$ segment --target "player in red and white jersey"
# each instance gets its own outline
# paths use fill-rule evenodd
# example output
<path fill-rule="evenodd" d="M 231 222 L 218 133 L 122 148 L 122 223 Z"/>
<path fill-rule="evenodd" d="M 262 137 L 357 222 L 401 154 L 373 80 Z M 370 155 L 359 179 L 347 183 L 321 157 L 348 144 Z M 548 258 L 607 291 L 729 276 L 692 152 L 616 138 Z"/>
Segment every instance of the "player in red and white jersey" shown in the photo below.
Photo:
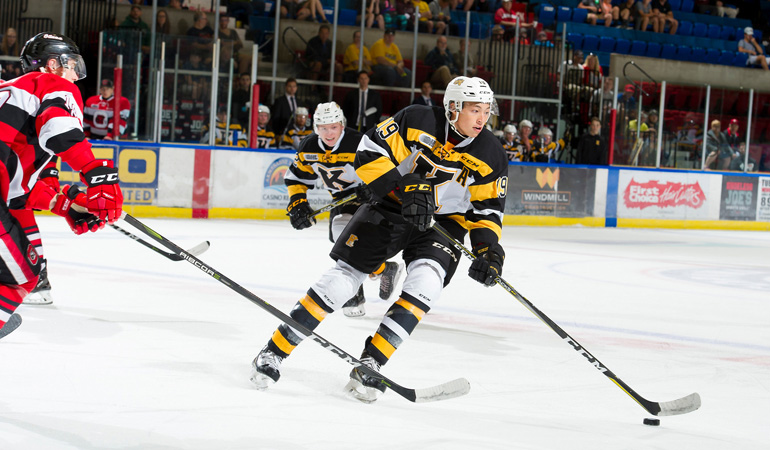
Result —
<path fill-rule="evenodd" d="M 36 284 L 41 267 L 41 259 L 17 220 L 9 211 L 13 209 L 46 209 L 64 217 L 76 234 L 101 229 L 106 222 L 113 223 L 119 219 L 122 213 L 123 196 L 118 185 L 118 172 L 110 160 L 96 160 L 82 129 L 82 97 L 73 82 L 86 77 L 85 65 L 76 44 L 67 37 L 52 33 L 40 33 L 29 40 L 22 50 L 20 58 L 25 75 L 0 85 L 0 219 L 0 330 L 10 318 L 25 296 Z M 66 186 L 59 192 L 50 184 L 37 179 L 53 156 L 57 156 L 81 174 L 81 179 L 87 185 L 85 194 L 73 186 Z"/>
<path fill-rule="evenodd" d="M 124 97 L 116 98 L 114 94 L 114 85 L 112 81 L 108 79 L 103 79 L 100 85 L 100 95 L 96 95 L 88 98 L 85 103 L 83 127 L 87 137 L 95 139 L 114 139 L 115 135 L 113 130 L 114 124 L 114 118 L 115 104 L 119 99 L 119 129 L 120 135 L 124 134 L 126 129 L 127 123 L 130 113 L 130 102 Z"/>

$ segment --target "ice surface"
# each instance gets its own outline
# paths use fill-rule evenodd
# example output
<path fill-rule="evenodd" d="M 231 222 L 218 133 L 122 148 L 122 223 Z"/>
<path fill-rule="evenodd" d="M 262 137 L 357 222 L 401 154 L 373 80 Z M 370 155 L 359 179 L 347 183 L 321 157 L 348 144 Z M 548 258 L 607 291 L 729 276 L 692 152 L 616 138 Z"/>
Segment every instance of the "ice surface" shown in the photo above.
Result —
<path fill-rule="evenodd" d="M 265 393 L 254 390 L 248 381 L 249 364 L 279 323 L 276 319 L 185 261 L 171 262 L 111 229 L 76 237 L 59 217 L 42 217 L 40 221 L 53 289 L 53 306 L 21 306 L 24 325 L 0 342 L 3 394 L 0 398 L 0 449 L 544 449 L 769 449 L 770 437 L 770 234 L 759 232 L 505 227 L 503 241 L 507 256 L 503 277 L 624 381 L 650 401 L 669 401 L 697 391 L 703 399 L 703 408 L 688 415 L 662 418 L 659 428 L 641 424 L 647 413 L 500 287 L 484 288 L 466 276 L 468 261 L 464 260 L 440 301 L 382 371 L 402 385 L 419 388 L 465 376 L 472 384 L 468 396 L 431 404 L 413 404 L 388 391 L 376 404 L 363 405 L 342 395 L 350 366 L 312 341 L 304 342 L 284 364 L 282 380 Z M 286 313 L 330 264 L 326 221 L 304 231 L 294 231 L 287 222 L 143 219 L 148 225 L 186 249 L 208 239 L 213 246 L 199 258 Z M 377 298 L 377 283 L 366 281 L 367 316 L 354 320 L 335 313 L 318 328 L 318 333 L 357 356 L 389 305 Z"/>

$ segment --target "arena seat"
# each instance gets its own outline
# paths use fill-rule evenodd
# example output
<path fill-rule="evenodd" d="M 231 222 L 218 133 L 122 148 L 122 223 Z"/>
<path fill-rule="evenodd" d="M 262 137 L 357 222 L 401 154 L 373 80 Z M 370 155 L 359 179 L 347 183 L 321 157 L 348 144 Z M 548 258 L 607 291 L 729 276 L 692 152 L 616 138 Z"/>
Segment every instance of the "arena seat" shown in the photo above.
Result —
<path fill-rule="evenodd" d="M 679 22 L 679 27 L 677 31 L 677 35 L 686 36 L 691 36 L 693 31 L 693 26 L 692 22 L 683 20 Z"/>
<path fill-rule="evenodd" d="M 601 36 L 599 40 L 599 44 L 598 51 L 605 52 L 613 52 L 615 45 L 615 39 L 611 37 L 605 36 Z"/>
<path fill-rule="evenodd" d="M 582 50 L 585 52 L 594 52 L 598 51 L 599 45 L 599 37 L 592 35 L 583 35 L 583 43 Z"/>
<path fill-rule="evenodd" d="M 629 54 L 631 46 L 631 42 L 627 39 L 621 38 L 615 39 L 615 47 L 614 52 L 620 54 Z"/>
<path fill-rule="evenodd" d="M 572 22 L 581 23 L 585 23 L 587 18 L 588 11 L 585 9 L 575 8 L 577 9 L 572 10 L 571 20 Z"/>
<path fill-rule="evenodd" d="M 630 54 L 636 56 L 644 56 L 647 49 L 647 43 L 643 41 L 637 40 L 633 40 L 631 45 Z"/>
<path fill-rule="evenodd" d="M 566 22 L 570 21 L 572 13 L 572 9 L 568 7 L 564 6 L 559 6 L 557 10 L 556 19 L 559 22 Z"/>
<path fill-rule="evenodd" d="M 660 58 L 661 52 L 661 46 L 659 43 L 655 42 L 648 42 L 646 52 L 644 56 L 654 58 Z"/>
<path fill-rule="evenodd" d="M 553 5 L 547 4 L 541 4 L 539 7 L 538 17 L 538 21 L 545 27 L 549 27 L 553 25 L 556 19 L 556 9 Z"/>

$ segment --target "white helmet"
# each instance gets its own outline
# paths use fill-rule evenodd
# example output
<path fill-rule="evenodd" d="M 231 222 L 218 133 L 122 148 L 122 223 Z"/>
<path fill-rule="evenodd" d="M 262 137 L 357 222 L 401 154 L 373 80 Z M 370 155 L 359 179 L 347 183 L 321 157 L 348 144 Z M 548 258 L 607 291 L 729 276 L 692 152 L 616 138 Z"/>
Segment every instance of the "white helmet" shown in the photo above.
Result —
<path fill-rule="evenodd" d="M 270 109 L 269 107 L 263 104 L 259 104 L 258 111 L 258 113 L 266 113 L 269 115 L 271 114 Z"/>
<path fill-rule="evenodd" d="M 315 133 L 318 134 L 317 126 L 337 123 L 341 123 L 343 128 L 346 126 L 346 120 L 343 112 L 339 105 L 335 102 L 331 102 L 327 103 L 322 103 L 317 106 L 313 118 L 313 128 Z"/>
<path fill-rule="evenodd" d="M 511 133 L 515 135 L 517 132 L 515 125 L 511 124 L 509 124 L 505 126 L 503 130 L 504 133 Z"/>
<path fill-rule="evenodd" d="M 526 119 L 522 120 L 521 119 L 519 126 L 521 128 L 526 127 L 533 128 L 533 126 L 532 122 Z"/>
<path fill-rule="evenodd" d="M 543 127 L 539 129 L 538 134 L 540 136 L 551 136 L 552 138 L 553 134 L 552 131 L 548 128 L 547 127 Z"/>
<path fill-rule="evenodd" d="M 450 113 L 454 111 L 458 112 L 462 110 L 465 102 L 473 102 L 490 104 L 491 114 L 498 115 L 498 108 L 494 97 L 494 93 L 486 81 L 478 77 L 472 77 L 458 76 L 451 81 L 447 86 L 444 94 L 443 103 L 446 117 L 453 129 L 459 133 L 454 125 L 458 118 L 457 114 L 453 121 Z"/>
<path fill-rule="evenodd" d="M 298 107 L 296 110 L 295 114 L 298 116 L 302 115 L 307 116 L 309 115 L 309 112 L 307 108 L 303 107 Z"/>

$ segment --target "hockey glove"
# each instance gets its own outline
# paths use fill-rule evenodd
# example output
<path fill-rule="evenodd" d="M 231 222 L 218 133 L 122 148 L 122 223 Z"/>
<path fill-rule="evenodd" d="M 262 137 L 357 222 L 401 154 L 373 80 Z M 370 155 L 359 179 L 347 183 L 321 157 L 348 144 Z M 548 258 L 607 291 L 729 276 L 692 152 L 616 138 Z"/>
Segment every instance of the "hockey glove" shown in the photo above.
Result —
<path fill-rule="evenodd" d="M 495 284 L 495 280 L 501 273 L 505 255 L 503 248 L 497 243 L 491 245 L 483 244 L 477 245 L 473 252 L 476 256 L 469 269 L 469 276 L 473 279 L 489 287 Z"/>
<path fill-rule="evenodd" d="M 114 223 L 121 217 L 122 213 L 123 196 L 120 188 L 118 184 L 118 170 L 113 167 L 113 162 L 109 160 L 95 160 L 83 167 L 81 174 L 81 179 L 87 185 L 86 196 L 86 206 L 89 212 L 95 215 L 101 220 L 105 220 L 109 223 Z"/>
<path fill-rule="evenodd" d="M 60 186 L 58 178 L 58 171 L 55 167 L 51 167 L 42 170 L 35 185 L 33 187 L 29 194 L 26 205 L 27 209 L 42 210 L 50 210 L 52 201 L 56 195 L 60 192 Z"/>
<path fill-rule="evenodd" d="M 413 224 L 421 231 L 425 231 L 430 227 L 432 218 L 435 211 L 434 197 L 431 184 L 418 174 L 410 173 L 403 176 L 399 181 L 396 193 L 400 198 L 402 203 L 402 215 L 407 222 Z"/>
<path fill-rule="evenodd" d="M 357 199 L 361 204 L 368 203 L 374 203 L 374 196 L 370 188 L 364 182 L 354 188 Z"/>
<path fill-rule="evenodd" d="M 93 214 L 86 212 L 80 212 L 77 210 L 86 211 L 86 194 L 82 193 L 77 186 L 65 186 L 57 197 L 55 204 L 51 211 L 55 214 L 64 217 L 75 234 L 79 235 L 90 231 L 94 232 L 105 227 L 105 221 L 101 220 Z"/>
<path fill-rule="evenodd" d="M 290 203 L 287 209 L 291 224 L 295 229 L 300 230 L 310 227 L 316 223 L 316 219 L 310 216 L 314 213 L 306 198 L 300 198 Z"/>

